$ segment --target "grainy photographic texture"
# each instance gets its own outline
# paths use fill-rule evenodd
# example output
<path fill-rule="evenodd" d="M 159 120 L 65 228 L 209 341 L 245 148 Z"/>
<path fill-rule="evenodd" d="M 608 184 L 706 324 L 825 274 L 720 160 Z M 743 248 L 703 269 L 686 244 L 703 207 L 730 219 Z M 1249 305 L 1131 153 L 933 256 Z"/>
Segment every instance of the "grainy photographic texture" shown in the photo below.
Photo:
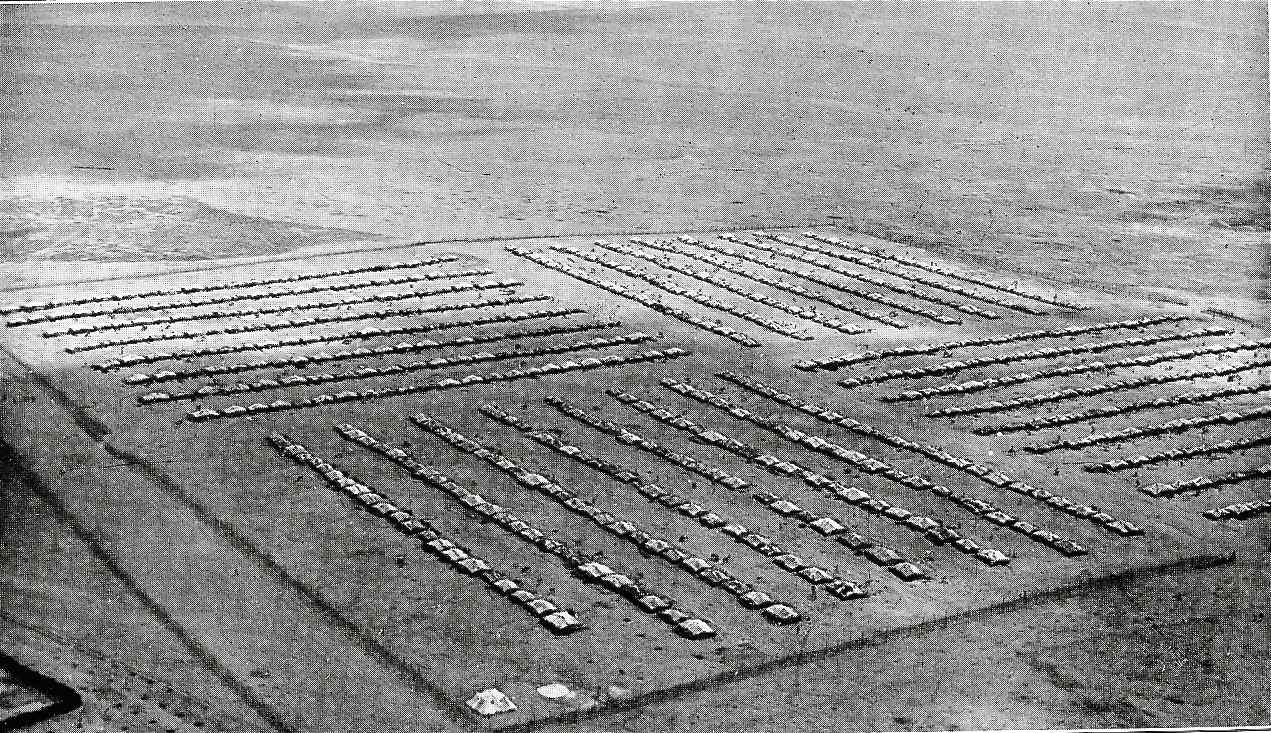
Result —
<path fill-rule="evenodd" d="M 1271 392 L 1268 319 L 1267 20 L 1266 3 L 1086 3 L 184 3 L 0 4 L 0 726 L 42 731 L 790 731 L 1012 729 L 1267 725 Z"/>

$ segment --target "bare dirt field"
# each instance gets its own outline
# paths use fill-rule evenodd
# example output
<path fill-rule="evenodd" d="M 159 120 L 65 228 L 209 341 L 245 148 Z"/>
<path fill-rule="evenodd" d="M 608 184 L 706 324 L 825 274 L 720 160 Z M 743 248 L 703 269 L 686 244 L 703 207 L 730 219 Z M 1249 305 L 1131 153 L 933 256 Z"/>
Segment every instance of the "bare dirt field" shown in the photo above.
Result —
<path fill-rule="evenodd" d="M 259 5 L 245 15 L 209 4 L 4 8 L 3 144 L 4 401 L 3 638 L 16 658 L 77 689 L 86 702 L 52 730 L 408 730 L 566 728 L 694 731 L 739 723 L 762 729 L 904 729 L 1266 722 L 1266 540 L 1267 404 L 1265 112 L 1265 17 L 1253 6 L 657 6 L 467 9 L 442 5 Z M 483 719 L 463 702 L 488 686 L 508 693 L 518 709 Z M 566 636 L 544 627 L 565 616 L 582 625 Z M 555 681 L 570 689 L 556 700 L 535 691 Z M 1246 501 L 1232 519 L 1204 513 Z"/>
<path fill-rule="evenodd" d="M 334 729 L 375 721 L 384 730 L 420 724 L 419 695 L 432 699 L 433 725 L 472 723 L 461 703 L 476 690 L 494 686 L 512 696 L 519 708 L 490 722 L 501 727 L 583 717 L 744 679 L 782 684 L 796 667 L 899 641 L 896 634 L 962 618 L 985 625 L 981 612 L 1119 578 L 1258 554 L 1258 524 L 1207 520 L 1205 509 L 1264 497 L 1266 476 L 1159 499 L 1136 488 L 1260 468 L 1265 333 L 1171 305 L 1152 305 L 1020 279 L 1001 286 L 959 263 L 922 261 L 941 275 L 878 257 L 855 269 L 800 263 L 809 247 L 844 258 L 878 242 L 823 231 L 768 233 L 767 241 L 803 245 L 775 257 L 752 232 L 727 240 L 700 233 L 624 247 L 573 238 L 516 241 L 505 248 L 425 246 L 31 290 L 9 316 L 10 440 L 70 520 L 168 620 L 172 632 L 271 726 Z M 276 430 L 427 521 L 439 532 L 584 622 L 584 631 L 556 638 L 471 578 L 447 570 L 421 546 L 323 487 L 323 476 L 278 454 L 265 439 Z M 335 432 L 345 422 L 400 447 L 561 542 L 554 548 L 528 546 L 505 518 L 472 510 Z M 710 639 L 682 639 L 631 600 L 579 580 L 580 562 L 597 560 L 712 624 Z M 552 409 L 546 398 L 559 398 L 747 482 L 740 488 L 653 457 Z M 1044 418 L 1168 397 L 1178 400 L 1053 430 L 969 432 L 1004 416 Z M 708 566 L 719 570 L 803 617 L 795 626 L 777 624 L 694 575 Z M 828 292 L 853 297 L 877 320 L 863 333 L 835 333 L 827 309 L 782 311 Z M 1221 446 L 1205 456 L 1154 459 L 1137 470 L 1090 473 L 1089 464 L 1200 444 Z M 574 448 L 562 455 L 482 413 L 484 405 L 500 406 Z M 976 407 L 982 390 L 1002 403 L 1047 394 L 1042 409 L 995 408 L 949 418 L 924 418 L 933 408 Z M 1126 426 L 1143 427 L 1143 439 L 1098 438 L 1090 448 L 1028 449 Z M 423 413 L 481 443 L 449 447 L 408 418 Z M 569 458 L 580 449 L 640 474 L 620 481 Z M 886 356 L 886 350 L 956 337 L 989 341 L 936 347 L 929 356 Z M 573 493 L 537 495 L 516 471 L 541 471 Z M 813 417 L 827 405 L 882 432 L 871 435 Z M 972 393 L 896 403 L 894 396 L 942 384 Z M 750 454 L 684 433 L 696 424 L 742 441 Z M 793 266 L 815 280 L 797 296 L 787 280 L 755 280 Z M 761 382 L 796 394 L 792 409 L 745 389 Z M 568 702 L 543 700 L 534 688 L 558 680 L 577 691 Z M 467 452 L 484 446 L 514 460 L 503 474 Z M 711 406 L 669 389 L 687 383 L 730 400 Z M 623 292 L 670 304 L 681 319 L 658 315 Z M 1047 391 L 1065 387 L 1105 387 L 1084 401 Z M 1168 420 L 1220 414 L 1216 421 L 1158 431 Z M 689 264 L 714 257 L 702 291 Z M 1037 669 L 1058 662 L 1038 633 Z M 860 589 L 862 598 L 836 598 L 830 579 Z M 125 294 L 183 287 L 206 290 L 182 296 Z M 867 346 L 865 366 L 829 371 Z M 846 537 L 854 533 L 888 549 L 881 557 Z M 682 496 L 652 503 L 646 482 Z M 500 302 L 550 293 L 521 311 Z M 639 345 L 590 341 L 625 335 L 646 341 Z M 883 254 L 907 259 L 918 252 L 891 244 Z M 426 280 L 409 288 L 383 281 L 401 276 Z M 578 283 L 568 272 L 595 279 L 613 292 Z M 796 503 L 766 506 L 765 490 Z M 339 670 L 311 666 L 330 657 L 343 660 Z M 650 402 L 625 406 L 622 389 Z M 688 554 L 671 558 L 659 536 Z M 1219 438 L 1251 445 L 1222 449 Z M 878 290 L 853 288 L 870 277 Z"/>

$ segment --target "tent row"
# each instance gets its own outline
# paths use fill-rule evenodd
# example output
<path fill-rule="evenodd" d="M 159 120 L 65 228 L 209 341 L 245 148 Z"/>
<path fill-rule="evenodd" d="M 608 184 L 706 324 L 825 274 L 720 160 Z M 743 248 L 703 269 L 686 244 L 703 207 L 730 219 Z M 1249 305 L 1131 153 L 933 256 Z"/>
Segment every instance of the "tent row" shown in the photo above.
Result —
<path fill-rule="evenodd" d="M 1083 546 L 1014 516 L 978 497 L 953 490 L 922 477 L 901 470 L 890 464 L 825 439 L 802 432 L 771 417 L 749 416 L 748 421 L 805 448 L 848 463 L 861 472 L 882 477 L 911 489 L 932 493 L 975 515 L 1000 526 L 1008 528 L 1070 557 L 1086 554 L 1087 550 Z M 892 519 L 902 521 L 911 528 L 923 532 L 940 543 L 953 541 L 948 529 L 930 518 L 914 515 L 906 510 L 894 507 L 886 513 Z M 743 411 L 731 402 L 712 393 L 675 380 L 665 379 L 663 385 L 674 391 L 734 413 Z M 992 564 L 991 559 L 1001 562 L 1002 558 L 995 556 L 979 558 Z M 899 446 L 917 450 L 918 443 Z"/>
<path fill-rule="evenodd" d="M 960 349 L 999 345 L 1033 340 L 1054 339 L 1113 330 L 1136 329 L 1188 320 L 1190 316 L 1170 314 L 1166 315 L 1072 327 L 1043 329 L 997 336 L 964 339 L 942 342 L 889 348 L 799 361 L 794 364 L 795 368 L 806 371 L 819 370 L 835 370 L 841 367 L 864 362 L 912 356 L 934 355 Z"/>
<path fill-rule="evenodd" d="M 1248 519 L 1264 514 L 1271 513 L 1271 498 L 1248 502 L 1236 503 L 1208 510 L 1202 513 L 1205 517 L 1214 521 L 1223 521 Z"/>
<path fill-rule="evenodd" d="M 706 284 L 726 290 L 749 300 L 848 335 L 856 335 L 867 332 L 866 328 L 821 313 L 815 310 L 788 303 L 761 292 L 749 290 L 722 279 L 713 271 L 698 270 L 680 265 L 663 257 L 648 254 L 636 248 L 595 240 L 594 245 L 615 253 L 646 260 L 666 269 Z M 747 279 L 807 298 L 834 305 L 858 314 L 864 313 L 830 297 L 808 291 L 802 287 L 759 275 L 724 267 L 718 267 Z"/>
<path fill-rule="evenodd" d="M 1032 372 L 1024 372 L 1000 377 L 949 384 L 917 390 L 909 390 L 893 395 L 883 395 L 880 400 L 886 402 L 915 401 L 951 395 L 962 395 L 1019 384 L 1056 378 L 1064 378 L 1089 373 L 1125 368 L 1144 367 L 1207 356 L 1228 354 L 1271 347 L 1271 338 L 1230 344 L 1154 353 L 1111 361 L 1095 361 Z"/>
<path fill-rule="evenodd" d="M 1007 400 L 954 407 L 928 412 L 927 417 L 937 417 L 998 412 L 1117 392 L 1136 390 L 1175 382 L 1233 376 L 1241 373 L 1271 366 L 1271 359 L 1239 363 L 1224 368 L 1207 368 L 1162 374 L 1151 374 L 1139 377 L 1064 389 Z M 1156 399 L 1159 408 L 1172 407 L 1174 397 L 1167 396 Z"/>
<path fill-rule="evenodd" d="M 875 428 L 811 402 L 806 402 L 751 378 L 725 371 L 716 375 L 755 394 L 785 405 L 825 422 L 844 428 L 854 434 L 872 439 L 894 447 L 924 456 L 936 462 L 974 477 L 995 488 L 1008 490 L 1046 504 L 1053 509 L 1077 518 L 1088 520 L 1108 531 L 1123 536 L 1141 535 L 1144 531 L 1132 522 L 1114 517 L 1094 507 L 1015 479 L 996 468 L 956 456 L 938 447 L 921 443 Z"/>
<path fill-rule="evenodd" d="M 419 371 L 440 369 L 486 362 L 503 361 L 638 344 L 651 339 L 649 335 L 637 332 L 632 334 L 597 338 L 572 343 L 498 352 L 481 352 L 436 357 L 428 361 L 365 367 L 345 372 L 284 375 L 277 378 L 264 378 L 251 383 L 217 384 L 205 384 L 195 389 L 181 392 L 151 392 L 138 398 L 141 403 L 159 402 L 274 390 L 288 387 L 305 386 L 407 374 Z M 602 358 L 590 357 L 579 361 L 566 361 L 559 365 L 564 371 L 605 366 Z M 522 376 L 541 377 L 547 364 L 526 370 Z M 610 360 L 618 364 L 617 357 Z"/>
<path fill-rule="evenodd" d="M 664 315 L 671 317 L 698 328 L 727 338 L 746 347 L 757 347 L 761 343 L 751 337 L 717 321 L 707 319 L 685 310 L 668 305 L 655 298 L 643 294 L 614 282 L 594 277 L 582 271 L 547 258 L 531 250 L 519 247 L 509 246 L 506 251 L 536 263 L 544 267 L 619 296 L 633 301 Z"/>
<path fill-rule="evenodd" d="M 138 373 L 130 375 L 123 380 L 125 384 L 138 385 L 260 370 L 310 367 L 316 364 L 421 352 L 443 348 L 568 334 L 612 328 L 622 324 L 617 321 L 603 321 L 579 324 L 569 324 L 532 329 L 518 329 L 500 332 L 461 336 L 449 339 L 397 343 L 368 348 L 362 347 L 328 353 L 323 351 L 280 358 L 242 363 L 204 365 L 178 370 L 162 370 L 151 373 Z"/>
<path fill-rule="evenodd" d="M 734 248 L 705 242 L 683 235 L 677 238 L 681 243 L 694 246 L 724 256 L 761 266 L 765 269 L 802 279 L 828 289 L 899 311 L 923 317 L 945 325 L 958 325 L 962 321 L 923 306 L 909 304 L 877 291 L 865 290 L 826 279 L 816 271 L 823 270 L 919 300 L 934 303 L 973 314 L 996 318 L 995 314 L 958 303 L 905 286 L 886 282 L 861 273 L 843 269 L 833 264 L 792 251 L 775 249 L 761 243 L 737 239 L 726 234 L 719 237 L 726 241 L 755 248 L 770 255 L 765 259 Z M 806 264 L 814 265 L 815 270 L 783 265 L 771 258 L 771 254 L 780 254 Z M 869 317 L 902 328 L 909 325 L 889 315 L 870 312 Z M 683 248 L 666 243 L 661 246 L 686 256 L 698 256 Z M 713 265 L 732 270 L 732 266 L 718 259 L 702 258 Z M 771 283 L 777 281 L 755 273 L 754 278 Z"/>
<path fill-rule="evenodd" d="M 169 332 L 108 340 L 64 347 L 67 353 L 73 353 L 168 340 L 195 339 L 213 335 L 229 335 L 310 327 L 323 324 L 391 318 L 401 314 L 400 310 L 387 309 L 376 311 L 340 313 L 263 323 L 253 323 L 218 327 L 195 332 Z M 352 306 L 374 301 L 385 302 L 441 296 L 464 292 L 511 289 L 523 284 L 518 281 L 490 281 L 485 283 L 465 282 L 426 291 L 413 291 L 369 297 L 300 304 L 286 307 L 289 312 Z M 432 313 L 485 307 L 489 300 L 445 303 L 425 308 L 410 309 L 414 313 Z M 505 302 L 510 303 L 530 302 L 509 297 Z M 220 319 L 226 315 L 209 314 L 209 318 Z M 548 299 L 538 295 L 530 300 Z"/>
<path fill-rule="evenodd" d="M 786 245 L 786 249 L 777 248 L 762 242 L 721 235 L 721 239 L 816 265 L 825 269 L 838 272 L 840 268 L 832 263 L 790 248 L 794 247 L 824 255 L 870 269 L 892 277 L 921 285 L 935 290 L 947 292 L 967 299 L 1005 307 L 1031 314 L 1038 314 L 1042 312 L 1029 306 L 1006 302 L 994 297 L 981 295 L 960 286 L 942 282 L 923 275 L 910 273 L 890 267 L 879 261 L 827 250 L 819 246 L 802 243 L 785 236 L 759 232 L 753 234 Z M 999 318 L 998 312 L 909 287 L 888 283 L 854 272 L 856 279 L 882 286 L 907 295 L 945 306 L 966 314 L 991 319 Z"/>
<path fill-rule="evenodd" d="M 1249 481 L 1271 477 L 1271 464 L 1266 464 L 1251 469 L 1231 472 L 1216 476 L 1208 476 L 1170 483 L 1158 483 L 1143 487 L 1140 490 L 1153 497 L 1170 497 L 1187 493 L 1194 493 Z"/>
<path fill-rule="evenodd" d="M 979 497 L 956 491 L 925 478 L 901 470 L 890 464 L 825 439 L 802 432 L 771 417 L 749 416 L 748 421 L 802 447 L 848 463 L 861 472 L 882 477 L 916 491 L 931 493 L 984 520 L 1012 530 L 1070 557 L 1087 554 L 1086 548 L 1068 539 L 1010 514 Z M 914 514 L 903 508 L 893 507 L 883 512 L 886 516 L 924 534 L 938 544 L 959 541 L 958 533 L 930 518 Z M 667 379 L 662 384 L 674 391 L 733 413 L 744 412 L 731 402 L 714 394 L 688 384 Z M 995 550 L 976 551 L 977 558 L 988 564 L 1004 564 L 1010 560 Z M 844 498 L 855 503 L 868 503 L 871 499 L 868 493 L 854 487 Z M 909 444 L 912 450 L 918 444 Z"/>
<path fill-rule="evenodd" d="M 1183 393 L 1154 399 L 1114 405 L 1082 411 L 1006 423 L 982 428 L 990 433 L 1024 430 L 1034 431 L 1087 421 L 1115 415 L 1121 415 L 1148 410 L 1154 410 L 1192 404 L 1199 404 L 1234 397 L 1271 391 L 1271 382 L 1264 381 L 1254 384 Z M 1271 366 L 1271 362 L 1266 362 L 1264 366 Z"/>
<path fill-rule="evenodd" d="M 749 322 L 774 333 L 794 339 L 807 341 L 813 338 L 805 332 L 790 325 L 766 317 L 724 301 L 711 297 L 700 291 L 684 287 L 672 281 L 657 276 L 635 267 L 618 262 L 608 258 L 574 248 L 560 245 L 550 245 L 551 249 L 621 273 L 630 277 L 647 283 L 661 290 L 690 300 L 706 308 L 719 311 Z"/>
<path fill-rule="evenodd" d="M 888 282 L 862 273 L 845 269 L 826 261 L 789 250 L 778 250 L 759 243 L 719 235 L 722 240 L 752 247 L 769 254 L 767 260 L 740 250 L 701 241 L 691 237 L 681 236 L 679 241 L 723 255 L 755 264 L 777 272 L 798 277 L 833 290 L 946 325 L 960 324 L 961 320 L 923 306 L 909 304 L 877 291 L 864 290 L 826 279 L 810 271 L 782 265 L 772 259 L 771 254 L 776 253 L 829 272 L 918 300 L 932 303 L 970 314 L 996 318 L 996 314 L 906 286 Z"/>
<path fill-rule="evenodd" d="M 690 433 L 703 442 L 725 449 L 778 476 L 797 477 L 806 484 L 861 510 L 892 522 L 918 534 L 931 543 L 938 546 L 948 543 L 955 549 L 990 565 L 1006 564 L 1010 560 L 1005 555 L 991 548 L 984 547 L 977 541 L 931 518 L 918 515 L 853 487 L 847 486 L 823 474 L 777 455 L 767 453 L 672 413 L 632 394 L 617 390 L 605 390 L 613 399 L 659 421 Z M 937 527 L 943 530 L 939 535 L 928 534 Z"/>
<path fill-rule="evenodd" d="M 809 289 L 801 285 L 744 269 L 719 259 L 664 240 L 652 240 L 631 238 L 636 247 L 598 242 L 595 243 L 619 253 L 648 260 L 695 278 L 741 293 L 747 293 L 746 297 L 756 296 L 759 302 L 767 303 L 767 295 L 739 290 L 719 282 L 713 270 L 723 270 L 747 280 L 824 304 L 861 317 L 897 328 L 907 328 L 909 324 L 885 313 L 863 309 L 824 292 Z M 644 250 L 673 254 L 709 265 L 712 270 L 702 271 L 671 264 L 665 257 Z M 806 309 L 783 303 L 778 307 L 800 317 L 816 320 L 828 318 L 813 309 Z M 831 325 L 833 329 L 846 333 L 863 333 L 866 329 L 853 323 L 845 326 Z M 815 280 L 815 276 L 800 272 L 799 277 L 810 281 Z M 836 285 L 832 290 L 841 291 Z"/>
<path fill-rule="evenodd" d="M 902 379 L 918 379 L 956 374 L 964 371 L 1027 361 L 1054 359 L 1081 354 L 1097 353 L 1109 350 L 1147 346 L 1165 342 L 1228 335 L 1230 330 L 1223 328 L 1202 328 L 1188 331 L 1074 345 L 992 355 L 972 359 L 943 362 L 936 365 L 884 371 L 839 381 L 839 385 L 848 388 Z"/>
<path fill-rule="evenodd" d="M 319 303 L 296 304 L 292 303 L 258 308 L 241 308 L 229 310 L 219 310 L 209 313 L 186 313 L 146 318 L 115 321 L 99 324 L 69 327 L 41 332 L 45 338 L 80 335 L 132 328 L 142 328 L 159 325 L 163 326 L 186 322 L 253 317 L 320 308 L 342 306 L 407 299 L 411 297 L 425 297 L 459 291 L 440 288 L 416 294 L 379 294 L 334 300 L 324 300 Z M 492 275 L 493 270 L 467 270 L 436 275 L 433 279 L 450 279 Z M 473 288 L 465 287 L 460 290 L 468 290 Z"/>
<path fill-rule="evenodd" d="M 1025 450 L 1034 453 L 1045 453 L 1057 450 L 1075 450 L 1100 445 L 1123 442 L 1141 438 L 1169 434 L 1179 434 L 1205 427 L 1217 425 L 1233 425 L 1247 421 L 1271 418 L 1271 405 L 1261 405 L 1244 412 L 1228 411 L 1222 413 L 1174 420 L 1163 423 L 1092 434 L 1078 439 L 1062 439 L 1050 442 L 1025 446 Z"/>
<path fill-rule="evenodd" d="M 761 273 L 746 270 L 713 256 L 707 255 L 667 240 L 651 240 L 634 237 L 629 240 L 640 248 L 675 254 L 704 263 L 713 268 L 722 269 L 757 283 L 795 294 L 807 299 L 823 303 L 852 314 L 896 328 L 908 328 L 910 324 L 891 315 L 874 310 L 867 310 L 843 301 L 824 292 L 812 290 L 793 282 L 770 277 Z M 810 270 L 781 270 L 799 278 L 868 301 L 876 301 L 875 294 L 818 279 Z M 653 258 L 657 256 L 645 253 L 638 256 Z M 763 269 L 774 269 L 771 263 Z"/>
<path fill-rule="evenodd" d="M 1088 472 L 1099 473 L 1116 472 L 1169 461 L 1182 461 L 1200 457 L 1211 457 L 1234 453 L 1271 443 L 1271 433 L 1264 433 L 1243 439 L 1222 441 L 1184 449 L 1173 449 L 1151 454 L 1086 465 L 1084 469 Z"/>
<path fill-rule="evenodd" d="M 461 574 L 473 577 L 536 618 L 538 622 L 556 634 L 568 634 L 582 629 L 582 624 L 572 612 L 561 609 L 549 599 L 526 589 L 517 581 L 494 569 L 491 564 L 470 550 L 446 537 L 433 525 L 416 517 L 412 512 L 401 508 L 381 492 L 374 491 L 312 453 L 304 446 L 276 432 L 270 434 L 269 441 L 279 452 L 297 463 L 307 466 L 323 476 L 330 488 L 344 493 L 369 512 L 386 520 L 397 530 L 419 542 L 421 546 Z"/>
<path fill-rule="evenodd" d="M 721 469 L 713 464 L 674 450 L 669 447 L 648 439 L 614 422 L 601 419 L 589 414 L 584 410 L 554 396 L 546 396 L 544 402 L 563 414 L 589 427 L 609 435 L 621 444 L 635 447 L 694 474 L 704 477 L 712 482 L 737 492 L 750 486 L 748 482 Z"/>
<path fill-rule="evenodd" d="M 635 354 L 606 356 L 595 361 L 599 363 L 566 362 L 569 366 L 552 362 L 523 369 L 450 377 L 437 381 L 355 391 L 345 391 L 334 394 L 322 394 L 290 400 L 277 400 L 269 404 L 257 403 L 248 406 L 234 405 L 217 408 L 201 408 L 187 413 L 187 419 L 194 422 L 241 417 L 262 413 L 309 409 L 337 403 L 369 401 L 464 387 L 479 384 L 513 380 L 563 372 L 661 361 L 686 355 L 690 353 L 676 346 L 663 350 L 653 350 Z"/>
<path fill-rule="evenodd" d="M 50 314 L 46 313 L 9 321 L 8 325 L 13 326 L 29 325 L 37 323 L 86 318 L 111 316 L 134 313 L 220 305 L 227 303 L 285 297 L 294 297 L 319 293 L 344 291 L 423 282 L 467 276 L 476 274 L 483 275 L 494 274 L 489 270 L 482 269 L 450 273 L 429 273 L 421 275 L 387 278 L 268 291 L 263 292 L 181 300 L 173 302 L 124 305 L 108 308 Z"/>
<path fill-rule="evenodd" d="M 883 567 L 890 567 L 907 562 L 918 567 L 891 548 L 847 529 L 843 523 L 833 518 L 803 511 L 786 499 L 787 504 L 795 506 L 805 526 L 813 530 L 822 538 L 834 537 L 844 547 Z M 656 443 L 613 422 L 598 418 L 579 407 L 554 397 L 546 397 L 545 402 L 569 417 L 598 431 L 609 435 L 621 443 L 635 447 L 654 455 L 669 463 L 678 463 L 674 458 L 677 454 Z M 759 553 L 776 558 L 788 554 L 768 536 L 736 523 L 728 523 L 720 527 L 720 531 Z M 823 588 L 842 600 L 854 598 L 865 592 L 856 586 L 829 581 Z M 772 505 L 784 498 L 767 490 L 752 495 L 752 499 L 771 511 L 781 513 L 780 509 L 774 509 Z M 895 573 L 907 581 L 916 581 L 924 578 L 911 573 L 912 568 L 904 567 Z M 735 490 L 741 489 L 725 480 L 721 484 Z"/>
<path fill-rule="evenodd" d="M 587 312 L 579 308 L 558 308 L 530 312 L 520 311 L 476 318 L 418 323 L 394 327 L 368 327 L 354 331 L 306 335 L 283 339 L 257 341 L 199 347 L 171 352 L 160 352 L 116 358 L 90 365 L 94 369 L 105 372 L 133 366 L 171 360 L 186 361 L 203 357 L 325 343 L 361 340 L 415 333 L 426 333 L 440 330 L 473 328 L 488 325 L 539 319 L 560 318 Z M 516 296 L 478 301 L 466 307 L 471 308 L 497 307 L 552 299 L 550 295 L 535 296 Z M 413 309 L 404 311 L 390 311 L 391 317 L 414 316 L 436 311 L 429 309 Z M 447 304 L 447 310 L 455 310 Z M 358 318 L 367 317 L 359 313 Z"/>
<path fill-rule="evenodd" d="M 743 526 L 701 504 L 667 490 L 655 484 L 643 481 L 636 472 L 598 457 L 576 446 L 564 442 L 551 433 L 537 429 L 499 407 L 485 404 L 480 410 L 489 417 L 524 433 L 532 440 L 558 453 L 568 457 L 633 488 L 652 503 L 671 509 L 709 529 L 723 532 L 741 542 L 741 535 L 750 533 Z M 838 598 L 858 598 L 866 595 L 858 586 L 826 569 L 803 561 L 787 553 L 768 538 L 760 536 L 767 545 L 766 549 L 757 551 L 770 558 L 782 569 L 814 585 L 821 585 Z M 717 570 L 703 569 L 699 574 L 705 578 L 709 572 L 715 574 L 707 580 L 741 598 L 746 585 L 734 578 L 727 578 Z"/>
<path fill-rule="evenodd" d="M 888 260 L 987 288 L 1009 293 L 1024 298 L 1072 310 L 1084 310 L 1089 307 L 1082 304 L 1047 296 L 1029 291 L 1017 285 L 1000 283 L 980 276 L 966 276 L 956 270 L 932 263 L 923 262 L 903 255 L 894 254 L 882 249 L 853 244 L 833 236 L 808 231 L 802 233 L 803 236 L 823 243 L 856 251 L 876 258 Z"/>
<path fill-rule="evenodd" d="M 458 261 L 458 256 L 439 256 L 404 262 L 388 263 L 325 271 L 316 273 L 268 278 L 258 278 L 211 284 L 162 288 L 129 293 L 116 293 L 45 302 L 29 302 L 12 306 L 0 307 L 0 316 L 20 312 L 28 312 L 105 302 L 114 302 L 152 297 L 183 295 L 230 289 L 256 287 L 359 274 L 422 267 Z"/>
<path fill-rule="evenodd" d="M 842 546 L 887 570 L 905 582 L 914 582 L 927 579 L 928 575 L 925 569 L 913 562 L 905 559 L 900 553 L 884 545 L 878 544 L 854 532 L 849 532 L 846 526 L 835 518 L 809 510 L 790 500 L 770 491 L 761 491 L 753 494 L 754 500 L 779 516 L 791 518 L 813 528 L 824 536 L 836 538 Z M 773 560 L 779 564 L 784 562 L 799 565 L 802 561 L 796 556 L 784 554 Z"/>
<path fill-rule="evenodd" d="M 648 556 L 662 561 L 685 572 L 707 585 L 727 592 L 744 608 L 760 611 L 768 621 L 778 624 L 796 623 L 802 618 L 790 604 L 775 602 L 768 593 L 752 594 L 758 589 L 735 578 L 725 569 L 680 547 L 665 539 L 642 530 L 628 518 L 613 515 L 541 474 L 532 473 L 515 462 L 503 457 L 426 415 L 418 415 L 411 419 L 421 427 L 434 433 L 458 449 L 482 459 L 508 474 L 521 485 L 538 491 L 617 537 L 639 548 Z"/>
<path fill-rule="evenodd" d="M 411 418 L 415 424 L 445 441 L 455 449 L 483 460 L 509 476 L 523 487 L 535 490 L 611 533 L 624 521 L 601 509 L 542 474 L 536 474 L 474 440 L 426 415 L 418 414 Z M 578 556 L 568 561 L 582 560 L 574 566 L 574 572 L 591 582 L 613 583 L 612 589 L 641 609 L 670 624 L 677 632 L 690 638 L 706 638 L 717 633 L 708 622 L 679 609 L 664 596 L 649 592 L 624 574 L 619 578 L 610 578 L 617 573 L 607 565 Z M 664 562 L 681 567 L 692 556 L 667 543 L 667 548 L 657 555 Z M 616 535 L 633 543 L 632 536 Z"/>
<path fill-rule="evenodd" d="M 555 558 L 575 576 L 584 582 L 618 595 L 635 607 L 672 627 L 677 633 L 688 638 L 708 638 L 715 635 L 714 627 L 695 614 L 684 610 L 670 597 L 633 580 L 630 576 L 599 562 L 572 548 L 568 543 L 553 539 L 530 522 L 504 507 L 460 486 L 440 472 L 421 463 L 405 449 L 387 445 L 352 425 L 342 424 L 335 429 L 343 437 L 386 458 L 408 471 L 412 477 L 441 490 L 452 499 L 465 506 L 470 514 L 492 523 L 538 550 Z M 421 414 L 412 418 L 416 424 L 436 434 L 458 449 L 482 457 L 489 454 L 500 468 L 516 478 L 538 476 L 520 468 L 505 456 L 486 449 L 478 443 L 452 431 Z M 545 493 L 555 489 L 567 491 L 544 478 L 538 489 Z"/>

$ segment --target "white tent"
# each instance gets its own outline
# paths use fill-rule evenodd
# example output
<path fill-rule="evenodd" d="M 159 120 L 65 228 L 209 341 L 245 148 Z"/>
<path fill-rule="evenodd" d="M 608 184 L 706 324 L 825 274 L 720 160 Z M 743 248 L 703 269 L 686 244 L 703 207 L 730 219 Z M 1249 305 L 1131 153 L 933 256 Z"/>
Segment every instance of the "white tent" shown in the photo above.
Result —
<path fill-rule="evenodd" d="M 491 716 L 496 714 L 514 711 L 517 707 L 509 698 L 497 689 L 490 688 L 478 692 L 466 702 L 467 706 L 477 713 L 484 716 Z"/>

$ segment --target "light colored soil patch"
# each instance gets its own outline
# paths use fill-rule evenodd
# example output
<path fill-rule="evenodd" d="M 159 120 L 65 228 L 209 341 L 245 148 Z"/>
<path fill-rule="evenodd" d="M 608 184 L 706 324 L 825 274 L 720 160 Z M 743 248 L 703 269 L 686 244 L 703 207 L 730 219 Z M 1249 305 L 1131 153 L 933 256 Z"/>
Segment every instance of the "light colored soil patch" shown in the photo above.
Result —
<path fill-rule="evenodd" d="M 57 260 L 117 262 L 156 260 L 196 260 L 266 254 L 372 238 L 350 232 L 267 220 L 216 209 L 190 198 L 160 199 L 135 197 L 126 194 L 94 195 L 83 196 L 19 197 L 0 199 L 0 260 Z"/>

